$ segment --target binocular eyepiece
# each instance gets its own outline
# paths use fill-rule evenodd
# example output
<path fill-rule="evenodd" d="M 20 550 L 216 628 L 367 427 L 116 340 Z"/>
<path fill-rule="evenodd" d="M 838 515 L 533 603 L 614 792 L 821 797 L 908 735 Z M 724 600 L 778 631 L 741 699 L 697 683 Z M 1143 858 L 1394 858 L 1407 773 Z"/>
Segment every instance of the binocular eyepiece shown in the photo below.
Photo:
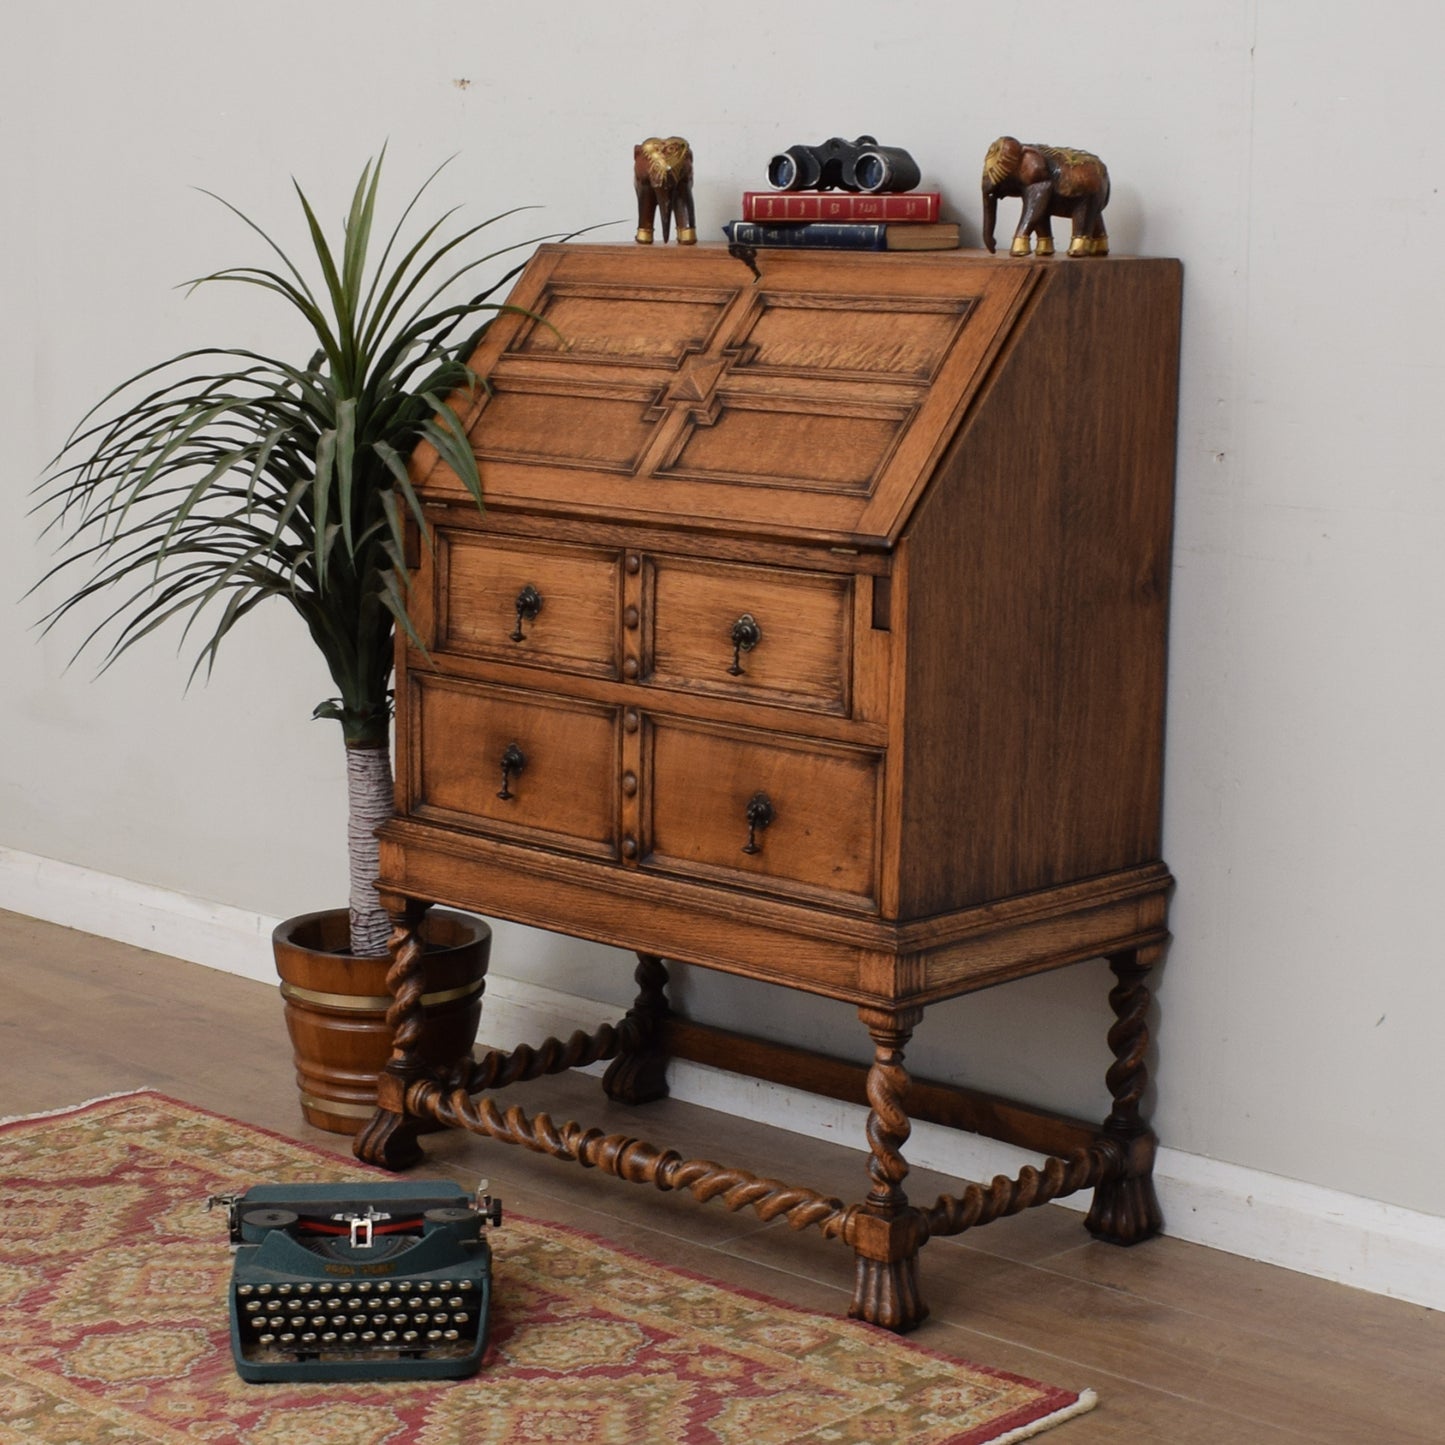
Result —
<path fill-rule="evenodd" d="M 782 191 L 839 189 L 870 194 L 911 190 L 919 184 L 921 173 L 911 155 L 905 149 L 879 146 L 873 137 L 864 135 L 851 142 L 836 136 L 817 146 L 794 146 L 773 157 L 768 166 L 768 181 L 776 189 Z"/>

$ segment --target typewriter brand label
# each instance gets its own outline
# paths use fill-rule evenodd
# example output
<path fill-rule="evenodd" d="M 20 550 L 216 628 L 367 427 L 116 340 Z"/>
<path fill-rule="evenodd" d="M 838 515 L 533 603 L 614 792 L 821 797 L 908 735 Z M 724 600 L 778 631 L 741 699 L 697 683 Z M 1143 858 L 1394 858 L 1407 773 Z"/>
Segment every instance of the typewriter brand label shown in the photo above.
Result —
<path fill-rule="evenodd" d="M 389 1276 L 396 1273 L 396 1265 L 391 1263 L 379 1263 L 356 1266 L 339 1263 L 327 1263 L 324 1267 L 324 1272 L 329 1276 L 348 1277 L 364 1276 L 366 1277 Z"/>

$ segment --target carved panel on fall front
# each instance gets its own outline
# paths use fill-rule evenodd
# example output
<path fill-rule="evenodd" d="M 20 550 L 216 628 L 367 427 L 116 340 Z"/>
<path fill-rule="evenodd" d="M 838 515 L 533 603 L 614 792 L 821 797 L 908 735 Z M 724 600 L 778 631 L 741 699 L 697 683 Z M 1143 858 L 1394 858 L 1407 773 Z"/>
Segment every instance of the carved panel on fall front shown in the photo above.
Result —
<path fill-rule="evenodd" d="M 585 387 L 555 385 L 544 381 L 494 379 L 484 414 L 486 423 L 476 438 L 476 453 L 484 468 L 488 460 L 521 462 L 529 465 L 560 464 L 597 471 L 635 473 L 658 424 L 648 414 L 656 389 L 646 386 Z"/>
<path fill-rule="evenodd" d="M 924 386 L 933 380 L 973 307 L 972 298 L 938 298 L 920 302 L 902 298 L 875 298 L 813 294 L 762 293 L 737 336 L 748 343 L 752 353 L 743 371 L 872 381 L 893 380 Z"/>
<path fill-rule="evenodd" d="M 513 689 L 484 686 L 413 673 L 410 692 L 410 814 L 465 829 L 472 829 L 530 844 L 609 858 L 615 858 L 620 747 L 616 708 Z"/>
<path fill-rule="evenodd" d="M 655 685 L 842 714 L 850 711 L 853 577 L 845 575 L 657 556 L 649 561 L 647 615 L 651 620 L 651 663 L 646 680 Z"/>
<path fill-rule="evenodd" d="M 648 790 L 643 864 L 650 869 L 852 908 L 872 909 L 877 891 L 878 828 L 882 754 L 874 750 L 824 743 L 772 733 L 689 722 L 653 715 L 647 719 L 644 772 Z"/>
<path fill-rule="evenodd" d="M 511 343 L 505 355 L 547 356 L 572 363 L 599 361 L 675 367 L 686 353 L 709 349 L 728 304 L 737 294 L 736 290 L 599 286 L 564 284 L 549 285 L 533 310 L 537 319 L 528 322 Z"/>
<path fill-rule="evenodd" d="M 436 650 L 609 677 L 618 677 L 616 616 L 619 608 L 620 568 L 616 550 L 546 543 L 443 528 L 437 535 L 438 623 Z"/>

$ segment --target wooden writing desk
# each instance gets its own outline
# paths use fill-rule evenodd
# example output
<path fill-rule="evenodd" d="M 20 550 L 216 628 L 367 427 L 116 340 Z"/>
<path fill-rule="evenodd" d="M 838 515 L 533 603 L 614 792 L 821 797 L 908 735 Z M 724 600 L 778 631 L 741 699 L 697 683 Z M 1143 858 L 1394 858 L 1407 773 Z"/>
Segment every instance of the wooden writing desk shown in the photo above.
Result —
<path fill-rule="evenodd" d="M 923 1242 L 1092 1186 L 1091 1232 L 1126 1245 L 1157 1232 L 1152 1136 L 1142 1119 L 1148 971 L 1163 951 L 1170 877 L 1158 853 L 1181 270 L 1172 260 L 1016 260 L 971 253 L 866 254 L 762 250 L 758 276 L 725 250 L 547 245 L 522 274 L 511 300 L 531 313 L 494 322 L 471 364 L 489 386 L 456 401 L 480 460 L 488 511 L 480 517 L 454 474 L 427 448 L 412 459 L 435 547 L 417 546 L 413 622 L 426 648 L 399 647 L 397 817 L 382 830 L 382 891 L 398 922 L 391 978 L 396 1049 L 358 1156 L 397 1169 L 417 1160 L 416 1121 L 434 1120 L 823 1231 L 856 1251 L 855 1315 L 904 1331 L 924 1318 L 916 1261 Z M 868 1102 L 868 1191 L 855 1205 L 615 1135 L 496 1108 L 490 1088 L 608 1057 L 607 1093 L 634 1104 L 662 1096 L 670 1054 L 702 1060 Z M 436 902 L 624 947 L 639 954 L 637 1002 L 617 1026 L 428 1073 L 415 1053 L 426 967 L 415 926 Z M 1099 1127 L 943 1085 L 910 1086 L 902 1054 L 926 1004 L 1103 955 L 1114 973 L 1110 1117 Z M 705 966 L 853 1003 L 875 1046 L 868 1070 L 679 1020 L 668 1009 L 666 958 Z M 917 1206 L 904 1193 L 909 1112 L 1023 1144 L 1049 1156 L 1042 1169 Z"/>

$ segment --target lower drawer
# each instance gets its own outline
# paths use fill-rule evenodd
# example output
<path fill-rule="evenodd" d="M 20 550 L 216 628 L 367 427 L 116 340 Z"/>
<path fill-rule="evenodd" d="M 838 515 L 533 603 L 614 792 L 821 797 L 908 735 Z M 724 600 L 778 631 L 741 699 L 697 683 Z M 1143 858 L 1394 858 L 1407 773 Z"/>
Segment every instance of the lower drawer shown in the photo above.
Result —
<path fill-rule="evenodd" d="M 646 780 L 643 868 L 864 909 L 876 907 L 882 753 L 872 749 L 825 743 L 776 733 L 687 722 L 654 715 L 646 720 L 643 775 Z"/>
<path fill-rule="evenodd" d="M 412 677 L 409 748 L 409 809 L 411 814 L 519 840 L 607 858 L 617 857 L 619 751 L 617 710 L 604 705 L 505 688 L 485 687 L 422 675 Z"/>

